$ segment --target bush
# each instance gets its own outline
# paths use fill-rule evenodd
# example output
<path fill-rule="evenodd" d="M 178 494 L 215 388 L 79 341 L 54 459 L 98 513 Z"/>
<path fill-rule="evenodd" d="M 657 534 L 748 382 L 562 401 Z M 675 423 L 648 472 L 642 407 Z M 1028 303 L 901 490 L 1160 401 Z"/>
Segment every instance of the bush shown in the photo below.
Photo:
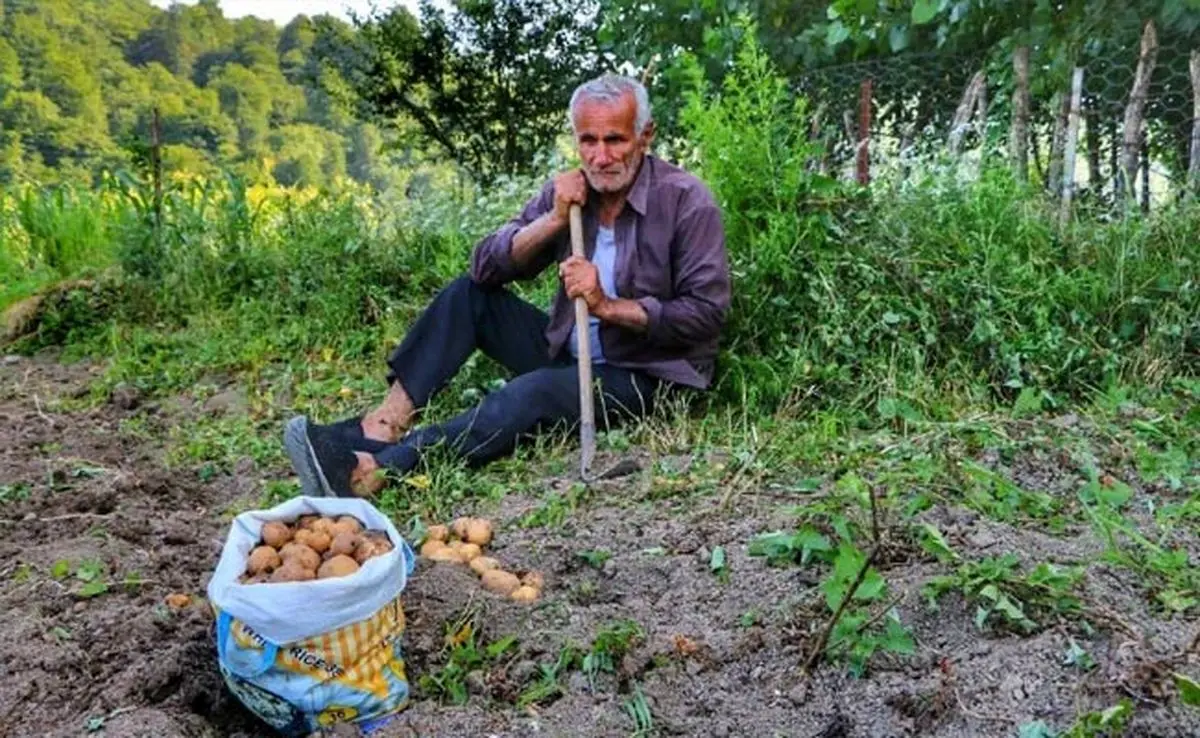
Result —
<path fill-rule="evenodd" d="M 872 198 L 809 167 L 820 152 L 805 136 L 805 100 L 792 96 L 749 32 L 735 64 L 718 90 L 708 88 L 695 66 L 682 122 L 695 149 L 693 167 L 709 183 L 723 207 L 734 280 L 734 297 L 719 381 L 722 396 L 766 411 L 791 397 L 811 397 L 824 404 L 893 407 L 896 396 L 932 398 L 950 388 L 986 388 L 1007 401 L 1023 386 L 1051 393 L 1079 393 L 1117 378 L 1155 383 L 1195 366 L 1200 338 L 1197 249 L 1200 238 L 1200 210 L 1194 204 L 1113 223 L 1086 221 L 1060 233 L 1037 194 L 1018 186 L 1005 170 L 987 170 L 977 182 L 958 183 L 943 175 L 915 176 L 893 190 L 876 189 Z"/>

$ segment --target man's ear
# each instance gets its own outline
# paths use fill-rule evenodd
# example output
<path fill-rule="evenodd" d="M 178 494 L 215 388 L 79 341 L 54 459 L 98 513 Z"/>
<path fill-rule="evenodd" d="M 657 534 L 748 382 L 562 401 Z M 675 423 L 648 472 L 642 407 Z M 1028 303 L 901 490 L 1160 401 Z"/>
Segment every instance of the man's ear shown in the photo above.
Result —
<path fill-rule="evenodd" d="M 656 131 L 656 125 L 654 121 L 650 120 L 643 129 L 642 138 L 643 145 L 648 149 L 651 145 L 655 137 Z"/>

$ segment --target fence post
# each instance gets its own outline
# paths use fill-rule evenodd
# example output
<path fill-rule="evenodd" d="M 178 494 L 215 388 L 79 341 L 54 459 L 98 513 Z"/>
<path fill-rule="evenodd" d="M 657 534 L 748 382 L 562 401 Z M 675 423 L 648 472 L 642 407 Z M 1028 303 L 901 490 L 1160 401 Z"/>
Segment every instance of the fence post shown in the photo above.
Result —
<path fill-rule="evenodd" d="M 1014 85 L 1012 106 L 1013 116 L 1010 131 L 1010 155 L 1014 172 L 1018 180 L 1023 182 L 1028 180 L 1028 149 L 1029 145 L 1028 126 L 1030 102 L 1029 97 L 1029 46 L 1020 46 L 1013 53 Z"/>
<path fill-rule="evenodd" d="M 1189 181 L 1194 192 L 1200 195 L 1200 49 L 1191 50 L 1189 67 L 1193 99 L 1193 115 L 1189 167 Z"/>
<path fill-rule="evenodd" d="M 153 210 L 154 214 L 154 226 L 156 242 L 161 246 L 162 191 L 162 184 L 160 115 L 159 108 L 154 106 L 151 127 L 151 143 L 152 173 L 154 192 Z"/>
<path fill-rule="evenodd" d="M 1122 169 L 1123 179 L 1130 195 L 1133 194 L 1137 171 L 1139 149 L 1141 145 L 1144 121 L 1144 109 L 1148 94 L 1151 77 L 1155 66 L 1158 43 L 1154 20 L 1149 20 L 1145 24 L 1141 40 L 1139 56 L 1134 79 L 1124 116 L 1123 127 L 1123 148 Z"/>
<path fill-rule="evenodd" d="M 869 147 L 871 125 L 873 82 L 868 78 L 861 83 L 860 92 L 858 130 L 857 158 L 856 167 L 858 185 L 867 186 L 870 182 L 870 170 Z"/>
<path fill-rule="evenodd" d="M 1061 207 L 1060 212 L 1060 223 L 1064 228 L 1069 221 L 1072 201 L 1075 188 L 1075 169 L 1077 145 L 1080 123 L 1080 109 L 1082 89 L 1083 71 L 1082 67 L 1075 67 L 1073 74 L 1069 108 L 1069 120 L 1066 134 L 1064 154 Z"/>

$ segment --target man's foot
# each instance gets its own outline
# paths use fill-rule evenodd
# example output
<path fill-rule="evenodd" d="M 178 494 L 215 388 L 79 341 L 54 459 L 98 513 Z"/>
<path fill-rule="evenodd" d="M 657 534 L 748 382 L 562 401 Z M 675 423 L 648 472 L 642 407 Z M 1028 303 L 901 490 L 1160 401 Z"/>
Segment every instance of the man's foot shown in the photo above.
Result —
<path fill-rule="evenodd" d="M 303 415 L 288 421 L 284 435 L 284 444 L 293 466 L 301 481 L 303 495 L 349 497 L 375 493 L 382 485 L 382 481 L 376 473 L 378 466 L 370 454 L 357 451 L 344 439 L 345 427 L 313 425 Z"/>
<path fill-rule="evenodd" d="M 392 383 L 388 393 L 383 402 L 378 408 L 364 415 L 361 420 L 360 431 L 364 438 L 390 444 L 398 442 L 412 422 L 415 415 L 415 408 L 411 399 L 401 384 L 397 381 Z"/>

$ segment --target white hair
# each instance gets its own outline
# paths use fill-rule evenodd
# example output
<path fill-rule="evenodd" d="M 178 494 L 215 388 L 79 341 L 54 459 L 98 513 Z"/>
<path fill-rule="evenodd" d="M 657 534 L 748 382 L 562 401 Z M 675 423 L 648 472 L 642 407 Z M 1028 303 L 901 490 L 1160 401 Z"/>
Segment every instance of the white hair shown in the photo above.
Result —
<path fill-rule="evenodd" d="M 574 116 L 578 104 L 585 100 L 594 100 L 609 103 L 619 102 L 627 94 L 632 94 L 636 105 L 635 122 L 635 132 L 639 134 L 644 133 L 651 120 L 651 108 L 647 91 L 643 84 L 637 80 L 628 76 L 613 74 L 606 74 L 581 84 L 577 87 L 571 96 L 568 113 L 569 123 L 575 131 Z"/>

